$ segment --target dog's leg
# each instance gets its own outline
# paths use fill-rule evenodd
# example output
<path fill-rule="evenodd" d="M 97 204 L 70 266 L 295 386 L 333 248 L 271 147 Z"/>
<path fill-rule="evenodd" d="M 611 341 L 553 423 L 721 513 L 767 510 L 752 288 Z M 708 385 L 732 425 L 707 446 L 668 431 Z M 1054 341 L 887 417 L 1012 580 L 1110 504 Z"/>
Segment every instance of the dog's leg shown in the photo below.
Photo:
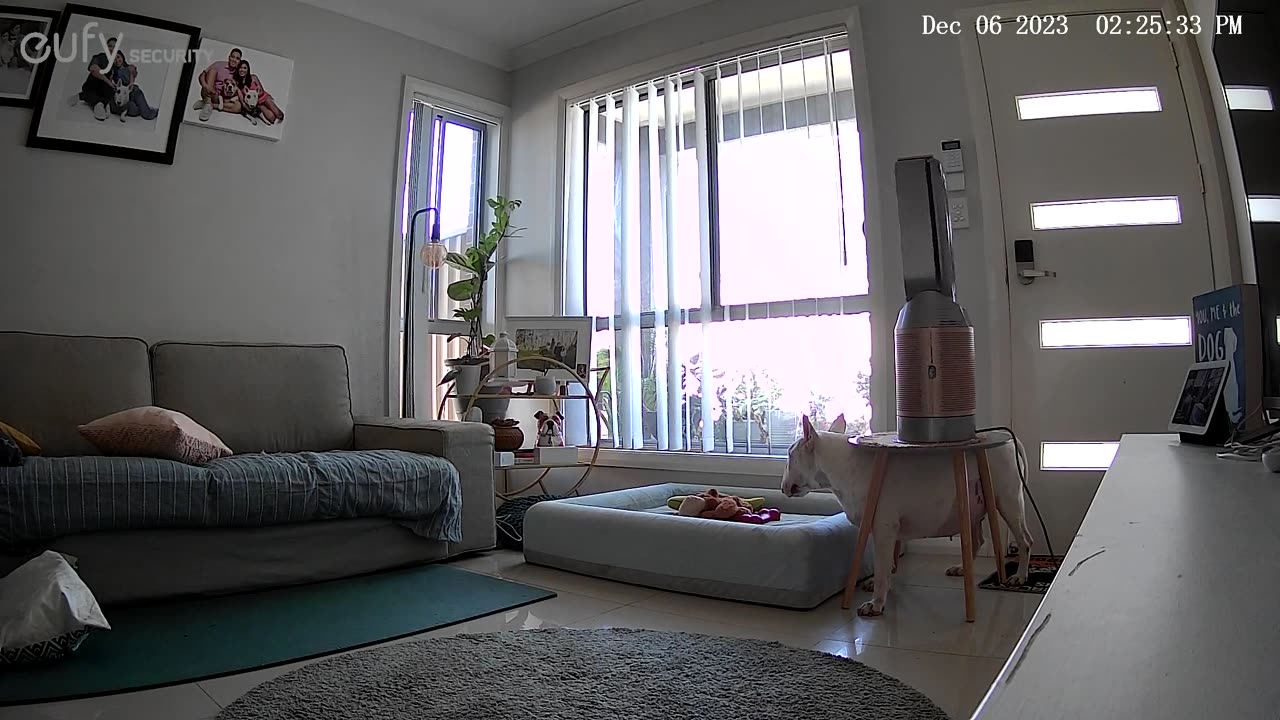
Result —
<path fill-rule="evenodd" d="M 974 556 L 977 557 L 984 542 L 984 536 L 981 530 L 982 526 L 981 521 L 981 517 L 972 527 L 971 533 L 974 540 Z M 963 565 L 955 565 L 947 568 L 945 572 L 946 576 L 959 577 L 963 576 Z"/>
<path fill-rule="evenodd" d="M 1010 443 L 995 450 L 992 458 L 996 464 L 993 468 L 992 481 L 999 513 L 1009 528 L 1018 554 L 1018 571 L 1007 578 L 1007 585 L 1022 586 L 1028 578 L 1030 557 L 1033 538 L 1027 526 L 1023 490 L 1018 469 L 1019 460 L 1025 467 L 1025 454 L 1020 446 Z"/>
<path fill-rule="evenodd" d="M 902 553 L 902 542 L 900 539 L 894 542 L 893 558 L 891 574 L 896 574 L 898 570 L 898 560 Z M 874 592 L 875 581 L 874 576 L 864 579 L 859 585 L 859 589 L 869 592 Z"/>
<path fill-rule="evenodd" d="M 873 597 L 858 607 L 857 615 L 867 617 L 879 616 L 883 613 L 889 589 L 894 559 L 894 548 L 898 538 L 898 518 L 877 518 L 873 533 L 875 548 L 874 552 Z"/>

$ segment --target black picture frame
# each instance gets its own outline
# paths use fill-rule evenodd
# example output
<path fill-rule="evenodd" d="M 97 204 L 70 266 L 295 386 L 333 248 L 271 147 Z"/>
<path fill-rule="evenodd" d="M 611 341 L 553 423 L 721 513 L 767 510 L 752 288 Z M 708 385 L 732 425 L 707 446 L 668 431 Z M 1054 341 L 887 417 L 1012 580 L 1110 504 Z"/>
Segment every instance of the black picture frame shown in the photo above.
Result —
<path fill-rule="evenodd" d="M 59 21 L 60 12 L 43 8 L 36 8 L 0 4 L 0 20 L 4 20 L 8 16 L 29 16 L 43 18 L 48 22 L 46 31 L 52 31 Z M 41 80 L 43 76 L 43 67 L 48 61 L 39 64 L 33 71 L 34 76 L 30 91 L 26 98 L 7 97 L 0 94 L 0 106 L 11 107 L 30 108 L 34 106 L 36 97 L 41 96 Z M 0 57 L 0 65 L 4 61 Z"/>
<path fill-rule="evenodd" d="M 178 71 L 178 84 L 173 97 L 164 103 L 170 111 L 165 148 L 161 151 L 111 145 L 106 143 L 46 137 L 40 134 L 47 96 L 51 90 L 52 78 L 55 62 L 42 63 L 41 79 L 37 81 L 38 91 L 27 141 L 27 147 L 97 155 L 171 165 L 174 159 L 179 129 L 182 124 L 182 106 L 187 96 L 194 66 L 194 57 L 201 40 L 201 28 L 177 22 L 130 13 L 69 3 L 59 17 L 55 33 L 58 38 L 64 37 L 73 17 L 79 15 L 95 20 L 106 20 L 145 26 L 186 36 L 186 58 Z"/>

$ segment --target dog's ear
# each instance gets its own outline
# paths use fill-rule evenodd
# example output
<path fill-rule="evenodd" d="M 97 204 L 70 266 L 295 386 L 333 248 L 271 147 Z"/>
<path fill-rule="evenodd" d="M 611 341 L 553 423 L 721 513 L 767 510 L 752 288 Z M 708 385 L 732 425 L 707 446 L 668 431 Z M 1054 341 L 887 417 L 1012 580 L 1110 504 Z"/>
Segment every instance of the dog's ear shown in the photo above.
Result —
<path fill-rule="evenodd" d="M 806 443 L 812 440 L 815 434 L 815 430 L 808 415 L 802 415 L 802 424 L 803 434 L 802 438 Z"/>
<path fill-rule="evenodd" d="M 847 427 L 846 419 L 843 413 L 841 413 L 835 418 L 830 427 L 830 432 L 843 434 L 846 433 Z"/>

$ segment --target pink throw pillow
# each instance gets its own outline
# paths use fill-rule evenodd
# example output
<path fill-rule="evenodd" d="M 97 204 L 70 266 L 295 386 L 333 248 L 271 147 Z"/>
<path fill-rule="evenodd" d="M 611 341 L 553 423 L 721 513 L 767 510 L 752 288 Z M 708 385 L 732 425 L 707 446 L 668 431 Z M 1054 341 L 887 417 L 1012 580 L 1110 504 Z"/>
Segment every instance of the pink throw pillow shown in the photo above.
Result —
<path fill-rule="evenodd" d="M 218 458 L 233 455 L 232 451 L 213 433 L 182 413 L 153 406 L 146 406 L 118 412 L 79 426 L 80 433 L 105 455 L 162 458 L 190 464 L 203 464 Z"/>

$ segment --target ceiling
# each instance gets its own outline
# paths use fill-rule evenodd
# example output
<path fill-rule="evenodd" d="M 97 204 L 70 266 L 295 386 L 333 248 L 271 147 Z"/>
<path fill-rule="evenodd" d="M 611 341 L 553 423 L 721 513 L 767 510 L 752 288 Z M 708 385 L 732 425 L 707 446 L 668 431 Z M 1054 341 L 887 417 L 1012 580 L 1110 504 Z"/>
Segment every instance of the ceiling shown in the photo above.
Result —
<path fill-rule="evenodd" d="M 577 46 L 712 1 L 708 0 L 299 0 L 306 3 L 410 36 L 505 70 L 515 69 Z"/>

